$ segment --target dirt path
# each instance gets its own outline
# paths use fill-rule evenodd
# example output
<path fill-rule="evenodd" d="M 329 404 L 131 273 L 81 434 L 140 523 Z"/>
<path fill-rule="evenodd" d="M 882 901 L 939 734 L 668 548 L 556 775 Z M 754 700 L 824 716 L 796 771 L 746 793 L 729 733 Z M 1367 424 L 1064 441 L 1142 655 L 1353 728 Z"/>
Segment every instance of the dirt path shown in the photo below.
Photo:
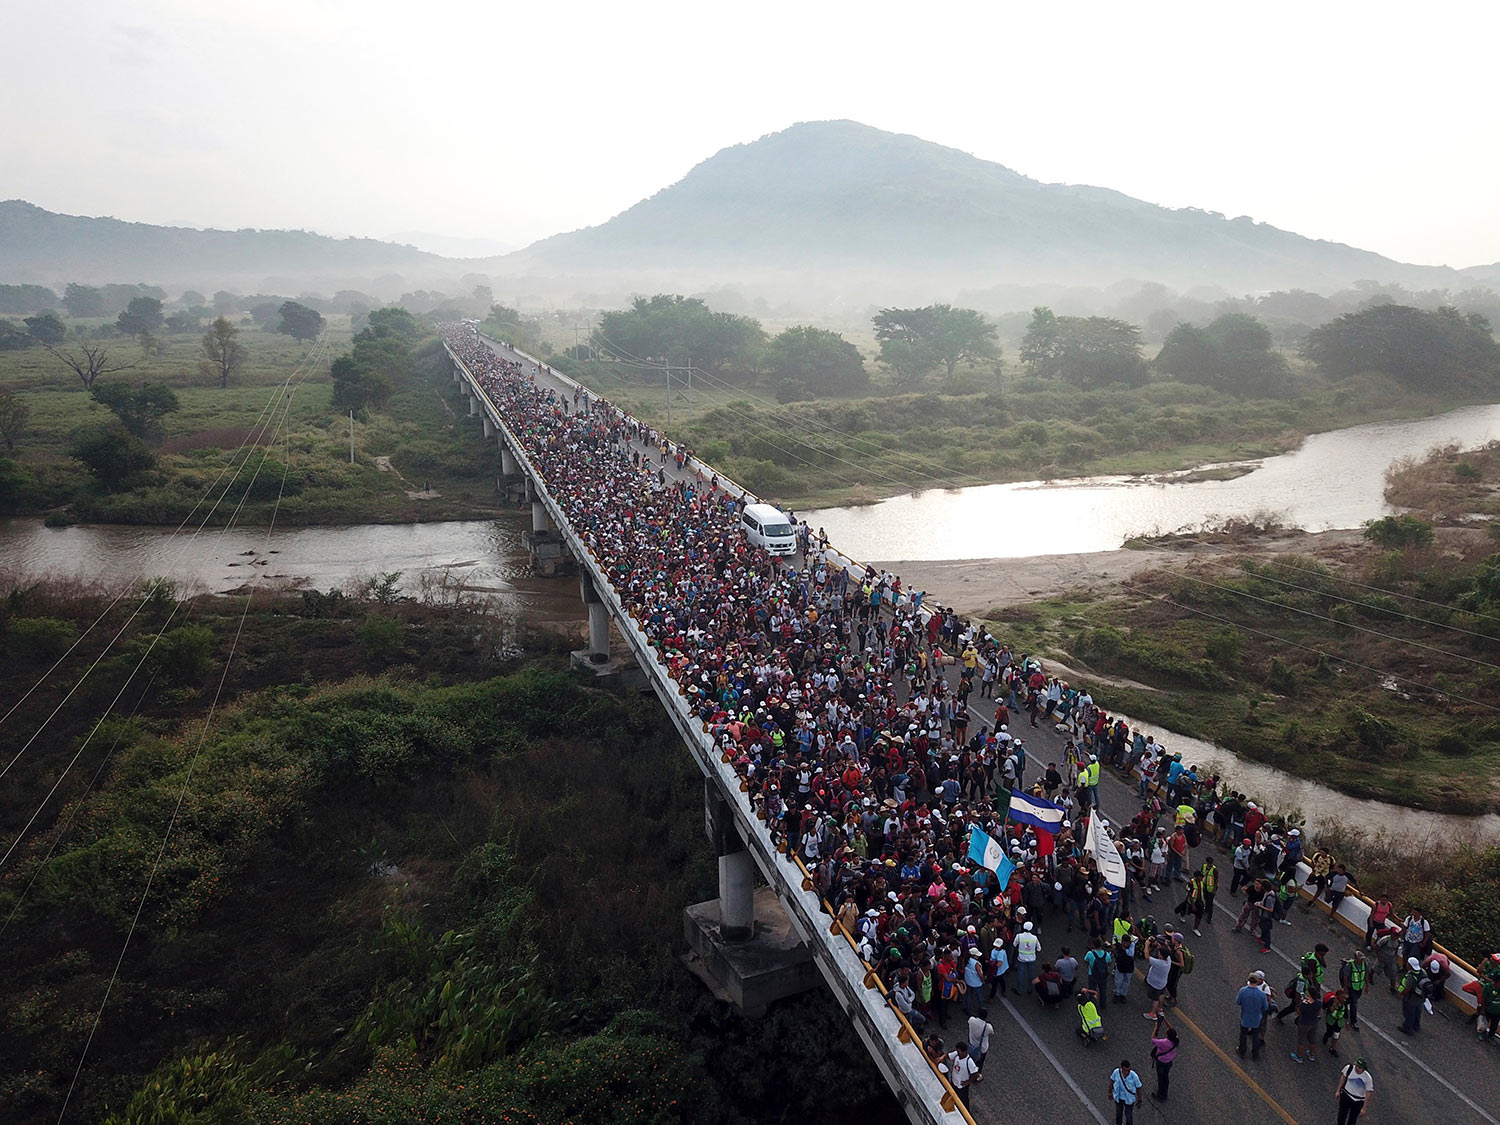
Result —
<path fill-rule="evenodd" d="M 405 493 L 408 498 L 417 501 L 425 501 L 439 498 L 442 494 L 434 490 L 414 488 L 410 487 L 411 483 L 392 465 L 390 456 L 383 455 L 372 458 L 373 462 L 379 471 L 393 474 L 406 486 Z"/>

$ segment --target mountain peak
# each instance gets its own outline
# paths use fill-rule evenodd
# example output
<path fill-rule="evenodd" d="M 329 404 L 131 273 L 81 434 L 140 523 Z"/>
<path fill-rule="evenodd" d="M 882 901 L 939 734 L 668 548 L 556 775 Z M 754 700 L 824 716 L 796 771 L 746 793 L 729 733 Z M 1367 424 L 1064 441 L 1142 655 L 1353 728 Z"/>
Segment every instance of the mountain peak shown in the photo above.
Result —
<path fill-rule="evenodd" d="M 666 275 L 720 283 L 770 275 L 835 284 L 855 278 L 869 291 L 881 287 L 880 275 L 939 286 L 943 292 L 1010 282 L 1112 283 L 1123 278 L 1147 278 L 1184 286 L 1208 284 L 1247 289 L 1345 284 L 1359 278 L 1411 279 L 1422 267 L 1405 267 L 1379 255 L 1196 209 L 1170 210 L 1105 188 L 1041 183 L 1000 164 L 914 136 L 893 133 L 850 120 L 807 121 L 719 151 L 672 184 L 601 225 L 542 240 L 515 256 L 518 267 L 541 274 Z"/>

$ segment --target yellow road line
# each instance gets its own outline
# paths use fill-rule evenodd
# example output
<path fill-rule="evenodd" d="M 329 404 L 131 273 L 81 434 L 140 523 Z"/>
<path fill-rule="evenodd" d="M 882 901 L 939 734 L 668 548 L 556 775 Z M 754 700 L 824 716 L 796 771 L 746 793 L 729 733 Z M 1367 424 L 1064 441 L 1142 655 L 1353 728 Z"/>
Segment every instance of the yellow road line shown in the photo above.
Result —
<path fill-rule="evenodd" d="M 1297 1119 L 1283 1107 L 1251 1076 L 1238 1063 L 1226 1050 L 1207 1034 L 1189 1017 L 1178 1008 L 1174 1008 L 1170 1018 L 1174 1023 L 1180 1020 L 1191 1030 L 1252 1090 L 1257 1094 L 1286 1125 L 1298 1125 Z"/>

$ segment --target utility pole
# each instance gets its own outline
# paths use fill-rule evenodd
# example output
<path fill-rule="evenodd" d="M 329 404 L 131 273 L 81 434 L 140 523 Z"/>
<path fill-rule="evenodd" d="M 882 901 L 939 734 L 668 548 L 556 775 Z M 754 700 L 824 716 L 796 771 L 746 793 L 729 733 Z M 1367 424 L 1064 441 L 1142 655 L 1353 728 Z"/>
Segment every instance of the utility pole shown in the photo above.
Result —
<path fill-rule="evenodd" d="M 355 464 L 354 429 L 354 413 L 351 407 L 349 414 L 350 457 L 350 465 Z"/>
<path fill-rule="evenodd" d="M 666 387 L 667 391 L 666 402 L 667 425 L 670 430 L 671 424 L 671 397 L 672 391 L 671 386 L 670 365 L 663 368 L 666 379 Z"/>

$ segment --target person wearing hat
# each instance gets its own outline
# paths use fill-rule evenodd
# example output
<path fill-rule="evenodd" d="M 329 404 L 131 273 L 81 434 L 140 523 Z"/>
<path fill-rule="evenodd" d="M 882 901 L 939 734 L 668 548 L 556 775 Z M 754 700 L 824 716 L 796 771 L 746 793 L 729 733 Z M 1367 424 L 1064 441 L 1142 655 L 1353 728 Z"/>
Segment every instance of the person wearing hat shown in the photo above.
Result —
<path fill-rule="evenodd" d="M 1240 1013 L 1240 1032 L 1237 1052 L 1241 1058 L 1245 1056 L 1248 1043 L 1253 1058 L 1257 1058 L 1263 1046 L 1265 1017 L 1273 1006 L 1271 1000 L 1261 986 L 1264 976 L 1257 971 L 1249 976 L 1246 983 L 1237 993 L 1235 1003 Z"/>
<path fill-rule="evenodd" d="M 1373 1081 L 1363 1057 L 1359 1057 L 1352 1063 L 1342 1068 L 1335 1096 L 1338 1107 L 1337 1125 L 1353 1125 L 1369 1107 L 1373 1093 Z"/>
<path fill-rule="evenodd" d="M 1017 982 L 1018 992 L 1022 995 L 1028 994 L 1032 991 L 1041 945 L 1040 939 L 1034 932 L 1034 924 L 1029 920 L 1022 923 L 1021 932 L 1016 935 L 1015 939 Z M 1025 907 L 1018 909 L 1018 917 L 1024 912 Z"/>
<path fill-rule="evenodd" d="M 1403 1020 L 1399 1029 L 1403 1034 L 1412 1035 L 1420 1031 L 1420 1020 L 1428 987 L 1428 978 L 1417 957 L 1413 956 L 1407 958 L 1407 971 L 1403 974 L 1399 988 L 1402 1008 Z"/>

